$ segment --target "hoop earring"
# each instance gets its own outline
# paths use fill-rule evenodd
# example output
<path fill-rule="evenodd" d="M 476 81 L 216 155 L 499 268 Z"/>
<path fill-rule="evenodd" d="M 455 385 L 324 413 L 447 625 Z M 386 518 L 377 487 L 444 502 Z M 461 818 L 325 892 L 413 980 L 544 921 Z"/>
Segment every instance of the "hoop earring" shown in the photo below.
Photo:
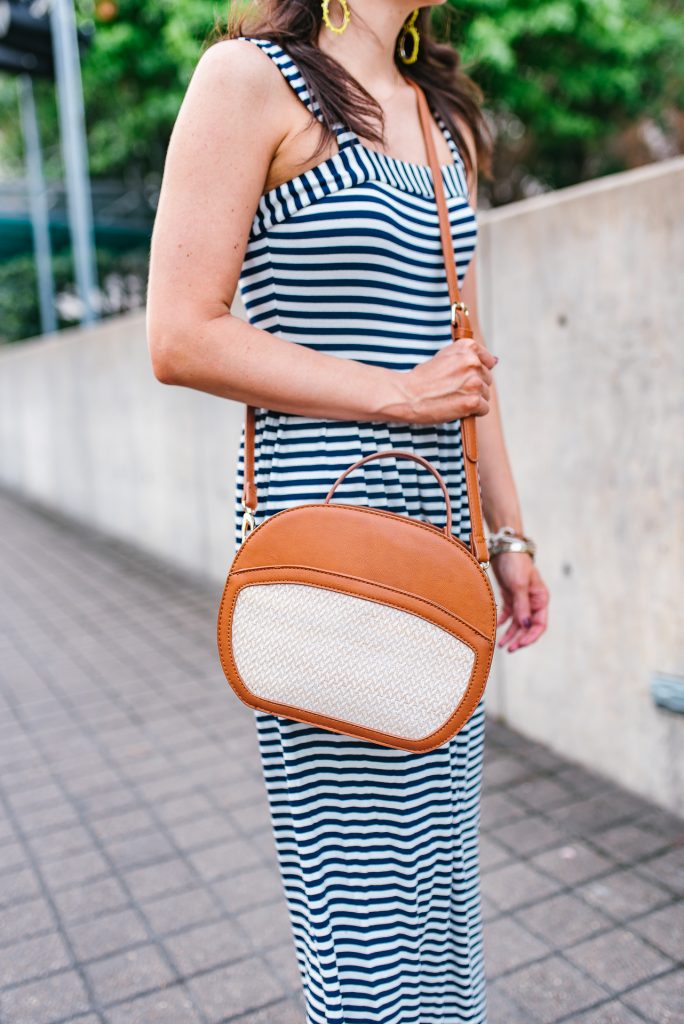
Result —
<path fill-rule="evenodd" d="M 419 14 L 419 10 L 417 7 L 408 17 L 403 26 L 402 31 L 399 37 L 397 47 L 400 58 L 406 64 L 413 64 L 417 59 L 419 50 L 420 36 L 415 24 Z M 407 55 L 406 46 L 406 42 L 408 36 L 411 40 L 410 52 Z"/>
<path fill-rule="evenodd" d="M 332 23 L 329 12 L 330 0 L 322 0 L 322 19 L 327 28 L 335 34 L 340 34 L 346 30 L 350 20 L 350 12 L 347 0 L 339 0 L 342 10 L 342 20 L 341 24 L 337 26 Z"/>

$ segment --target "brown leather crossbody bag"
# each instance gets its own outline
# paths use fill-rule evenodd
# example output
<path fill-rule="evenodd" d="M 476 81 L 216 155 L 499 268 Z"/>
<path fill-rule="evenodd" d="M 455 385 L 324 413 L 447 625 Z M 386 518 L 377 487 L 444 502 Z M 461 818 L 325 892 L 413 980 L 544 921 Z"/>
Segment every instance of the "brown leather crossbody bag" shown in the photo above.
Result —
<path fill-rule="evenodd" d="M 349 467 L 332 484 L 322 501 L 285 508 L 254 527 L 257 498 L 254 474 L 255 409 L 248 407 L 244 443 L 243 541 L 232 561 L 220 604 L 217 627 L 218 648 L 224 673 L 239 698 L 252 708 L 399 749 L 424 753 L 445 743 L 463 727 L 479 703 L 490 671 L 496 636 L 496 603 L 487 573 L 488 555 L 484 534 L 478 476 L 476 422 L 472 415 L 460 420 L 471 528 L 470 546 L 453 535 L 450 497 L 444 479 L 428 461 L 410 451 L 388 450 L 374 452 Z M 447 510 L 444 528 L 381 509 L 332 501 L 336 488 L 350 474 L 369 461 L 382 458 L 411 459 L 433 474 L 441 488 Z M 422 129 L 434 184 L 450 298 L 453 339 L 472 336 L 467 309 L 460 299 L 448 210 L 430 124 L 429 108 L 422 90 L 411 81 L 416 90 Z"/>

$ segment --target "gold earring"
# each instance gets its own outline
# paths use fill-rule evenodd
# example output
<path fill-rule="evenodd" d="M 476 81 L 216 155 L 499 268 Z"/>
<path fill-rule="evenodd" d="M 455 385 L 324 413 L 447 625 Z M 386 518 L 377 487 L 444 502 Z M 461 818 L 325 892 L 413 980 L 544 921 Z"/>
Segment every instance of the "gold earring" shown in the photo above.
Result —
<path fill-rule="evenodd" d="M 398 52 L 401 59 L 405 64 L 413 64 L 417 59 L 419 50 L 420 36 L 415 24 L 419 14 L 419 9 L 415 9 L 410 15 L 404 23 L 401 33 L 398 40 Z M 410 52 L 407 55 L 406 46 L 406 42 L 408 36 L 411 40 Z"/>
<path fill-rule="evenodd" d="M 337 26 L 332 23 L 329 12 L 330 0 L 322 0 L 322 18 L 324 23 L 328 29 L 337 34 L 341 34 L 348 26 L 350 19 L 350 12 L 347 0 L 339 0 L 342 10 L 342 20 L 341 24 Z"/>

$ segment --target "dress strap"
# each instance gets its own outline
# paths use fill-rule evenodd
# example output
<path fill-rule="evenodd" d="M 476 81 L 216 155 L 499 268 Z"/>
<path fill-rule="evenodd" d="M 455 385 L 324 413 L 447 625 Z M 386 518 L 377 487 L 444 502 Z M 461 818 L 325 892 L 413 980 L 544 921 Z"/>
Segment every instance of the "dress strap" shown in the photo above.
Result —
<path fill-rule="evenodd" d="M 436 111 L 432 110 L 432 113 L 436 123 L 442 132 L 446 140 L 451 153 L 455 160 L 462 164 L 463 162 L 462 156 L 458 147 L 451 133 L 442 117 Z"/>
<path fill-rule="evenodd" d="M 460 150 L 455 140 L 446 123 L 438 112 L 433 110 L 432 113 L 436 123 L 444 135 L 453 158 L 454 165 L 462 184 L 464 195 L 468 195 L 469 193 L 465 164 Z"/>
<path fill-rule="evenodd" d="M 238 39 L 254 43 L 273 61 L 298 97 L 314 117 L 323 123 L 323 117 L 318 103 L 314 96 L 310 93 L 303 75 L 294 60 L 279 44 L 267 39 L 241 35 Z M 339 148 L 352 144 L 355 140 L 355 136 L 342 123 L 338 123 L 333 126 L 336 134 Z"/>

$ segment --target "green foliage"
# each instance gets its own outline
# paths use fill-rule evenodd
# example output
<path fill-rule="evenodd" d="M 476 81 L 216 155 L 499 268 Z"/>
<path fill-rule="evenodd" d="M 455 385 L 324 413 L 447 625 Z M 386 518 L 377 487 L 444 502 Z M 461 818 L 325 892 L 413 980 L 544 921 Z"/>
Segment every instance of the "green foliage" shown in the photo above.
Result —
<path fill-rule="evenodd" d="M 495 205 L 536 190 L 562 186 L 625 167 L 624 149 L 618 143 L 627 128 L 648 120 L 673 138 L 674 112 L 684 110 L 684 13 L 680 0 L 450 0 L 432 10 L 437 30 L 457 48 L 467 69 L 484 91 L 486 108 L 496 135 L 494 178 L 481 189 Z M 223 20 L 230 0 L 220 4 L 206 0 L 117 0 L 115 17 L 109 22 L 97 21 L 93 40 L 82 59 L 91 174 L 145 184 L 152 193 L 160 180 L 170 133 L 194 66 L 216 23 Z M 34 272 L 30 256 L 8 262 L 0 270 L 0 320 L 4 340 L 26 336 L 38 331 Z M 0 166 L 20 175 L 23 158 L 14 78 L 0 74 Z M 62 178 L 56 103 L 52 83 L 36 82 L 35 87 L 48 178 Z M 55 270 L 60 288 L 68 288 L 71 272 L 68 256 L 56 256 Z M 125 278 L 127 257 L 99 254 L 100 272 L 119 265 Z M 85 22 L 97 16 L 95 0 L 76 0 L 79 17 Z M 216 117 L 226 116 L 224 104 L 217 98 Z"/>
<path fill-rule="evenodd" d="M 93 43 L 83 63 L 84 93 L 86 97 L 91 169 L 93 174 L 126 174 L 134 164 L 140 176 L 161 171 L 170 132 L 188 82 L 204 41 L 217 15 L 205 0 L 119 0 L 117 17 L 111 23 L 98 26 Z"/>
<path fill-rule="evenodd" d="M 37 293 L 36 265 L 33 256 L 26 254 L 0 263 L 0 344 L 14 342 L 40 334 L 41 330 Z M 100 293 L 101 316 L 112 315 L 142 305 L 146 283 L 148 259 L 148 249 L 144 247 L 121 254 L 104 249 L 95 250 Z M 51 260 L 57 298 L 59 328 L 73 325 L 78 321 L 67 315 L 68 304 L 65 299 L 75 294 L 71 256 L 67 250 L 55 254 Z"/>
<path fill-rule="evenodd" d="M 511 164 L 508 190 L 514 198 L 517 180 L 529 175 L 546 187 L 558 187 L 617 168 L 611 144 L 620 131 L 646 116 L 665 126 L 667 115 L 684 104 L 684 14 L 677 0 L 460 0 L 436 11 L 437 18 L 461 54 L 465 65 L 484 91 L 487 107 L 494 121 L 504 165 Z"/>
<path fill-rule="evenodd" d="M 465 65 L 483 89 L 502 155 L 497 168 L 503 179 L 512 175 L 510 198 L 520 193 L 516 182 L 531 176 L 545 187 L 557 187 L 616 168 L 610 142 L 625 126 L 647 116 L 664 125 L 669 111 L 684 106 L 684 15 L 680 0 L 449 0 L 432 11 L 438 30 L 449 37 L 461 54 Z M 206 0 L 118 0 L 116 16 L 110 22 L 96 22 L 96 32 L 82 62 L 91 171 L 95 175 L 158 179 L 175 117 L 196 61 L 215 24 L 223 20 L 230 0 L 220 4 Z M 49 172 L 58 173 L 58 137 L 54 96 L 48 82 L 38 89 Z M 21 146 L 16 124 L 16 100 L 11 100 L 0 117 L 0 159 L 20 167 Z M 92 18 L 94 0 L 77 0 L 81 18 Z M 9 97 L 7 77 L 0 76 L 0 102 Z"/>
<path fill-rule="evenodd" d="M 32 255 L 23 255 L 0 263 L 0 343 L 17 341 L 40 333 L 39 310 L 37 300 L 37 286 L 35 262 Z M 56 280 L 65 281 L 71 273 L 69 258 L 61 254 L 53 258 L 53 270 Z"/>
<path fill-rule="evenodd" d="M 465 65 L 483 89 L 499 142 L 497 166 L 501 189 L 493 188 L 494 202 L 520 195 L 525 179 L 534 179 L 543 187 L 558 187 L 620 167 L 610 143 L 627 125 L 647 116 L 664 125 L 668 111 L 684 105 L 684 13 L 678 0 L 450 0 L 432 11 L 437 26 L 460 51 Z M 100 25 L 84 61 L 84 86 L 87 99 L 91 165 L 94 174 L 130 173 L 132 166 L 140 176 L 160 174 L 171 128 L 201 47 L 226 9 L 203 0 L 120 0 L 118 17 L 111 23 Z"/>

